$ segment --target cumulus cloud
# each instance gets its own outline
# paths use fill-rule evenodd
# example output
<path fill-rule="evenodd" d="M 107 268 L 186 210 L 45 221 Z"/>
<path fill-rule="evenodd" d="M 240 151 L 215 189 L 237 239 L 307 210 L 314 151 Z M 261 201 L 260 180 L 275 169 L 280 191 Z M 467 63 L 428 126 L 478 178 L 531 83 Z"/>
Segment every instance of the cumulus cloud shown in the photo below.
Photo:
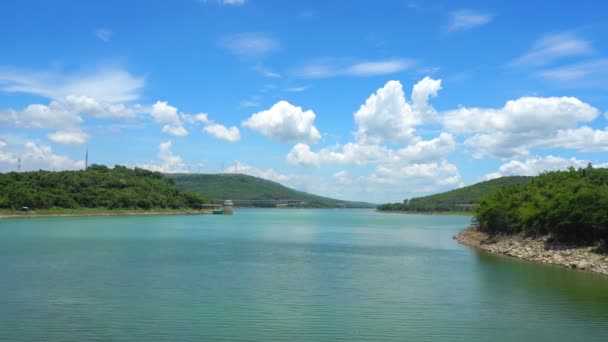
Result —
<path fill-rule="evenodd" d="M 414 134 L 415 130 L 414 127 L 422 122 L 420 114 L 412 109 L 411 105 L 406 101 L 402 85 L 399 81 L 390 81 L 382 88 L 378 89 L 376 93 L 372 94 L 354 115 L 355 121 L 358 126 L 357 138 L 361 140 L 380 141 L 387 139 L 395 141 L 414 141 L 417 139 Z"/>
<path fill-rule="evenodd" d="M 183 126 L 181 121 L 176 107 L 170 106 L 167 102 L 161 101 L 157 101 L 152 107 L 150 114 L 158 124 L 164 124 L 162 128 L 162 132 L 176 136 L 185 136 L 189 133 Z"/>
<path fill-rule="evenodd" d="M 594 50 L 590 42 L 568 32 L 563 32 L 559 33 L 546 35 L 537 40 L 532 48 L 524 54 L 511 62 L 511 66 L 540 66 L 549 64 L 561 58 L 579 56 L 586 56 L 594 53 Z"/>
<path fill-rule="evenodd" d="M 241 33 L 223 37 L 220 42 L 221 46 L 233 54 L 242 57 L 259 57 L 267 55 L 278 50 L 280 45 L 275 39 L 268 35 L 260 33 Z"/>
<path fill-rule="evenodd" d="M 73 127 L 79 124 L 83 121 L 79 114 L 69 109 L 61 103 L 53 100 L 49 105 L 36 104 L 32 104 L 19 111 L 12 109 L 4 110 L 0 110 L 0 122 L 9 126 L 21 128 L 43 128 L 58 129 L 69 127 Z"/>
<path fill-rule="evenodd" d="M 484 180 L 494 179 L 499 177 L 516 175 L 527 176 L 535 176 L 545 171 L 551 171 L 564 170 L 570 167 L 580 168 L 588 165 L 589 161 L 581 160 L 574 158 L 567 159 L 565 158 L 548 155 L 549 156 L 542 157 L 536 156 L 523 161 L 513 160 L 500 166 L 498 172 L 488 174 L 483 177 Z"/>
<path fill-rule="evenodd" d="M 86 96 L 103 102 L 114 103 L 128 102 L 138 99 L 145 82 L 144 78 L 135 76 L 123 69 L 115 67 L 108 67 L 97 70 L 70 74 L 53 71 L 27 71 L 8 68 L 0 68 L 0 90 L 7 92 L 15 92 L 32 94 L 58 100 L 62 100 L 71 95 L 76 96 Z"/>
<path fill-rule="evenodd" d="M 401 164 L 424 163 L 433 162 L 444 158 L 452 152 L 455 148 L 456 144 L 452 136 L 447 133 L 441 133 L 440 137 L 426 141 L 420 141 L 416 143 L 397 150 L 394 150 L 378 144 L 371 144 L 356 142 L 351 142 L 341 146 L 337 145 L 332 147 L 322 149 L 317 152 L 313 152 L 308 145 L 300 143 L 294 146 L 287 156 L 287 160 L 289 164 L 310 167 L 318 167 L 324 164 L 343 164 L 354 165 L 383 164 Z"/>
<path fill-rule="evenodd" d="M 81 130 L 77 129 L 76 130 L 60 131 L 48 134 L 47 135 L 48 138 L 55 143 L 59 144 L 75 146 L 78 145 L 82 145 L 86 143 L 89 139 L 89 135 Z"/>
<path fill-rule="evenodd" d="M 279 101 L 269 109 L 254 114 L 242 123 L 243 126 L 256 131 L 266 136 L 280 141 L 287 142 L 291 141 L 298 142 L 316 143 L 320 140 L 321 136 L 314 124 L 316 114 L 311 110 L 303 111 L 301 107 L 295 106 L 286 101 Z"/>
<path fill-rule="evenodd" d="M 166 102 L 158 101 L 152 107 L 150 114 L 158 124 L 164 124 L 162 128 L 162 132 L 179 137 L 188 135 L 188 131 L 184 126 L 184 122 L 189 124 L 196 125 L 200 123 L 204 125 L 203 131 L 219 139 L 230 142 L 235 142 L 240 140 L 240 133 L 238 128 L 234 126 L 228 128 L 209 119 L 207 113 L 192 114 L 178 113 L 177 108 L 170 105 Z"/>
<path fill-rule="evenodd" d="M 450 22 L 448 26 L 448 31 L 460 31 L 467 30 L 485 25 L 489 23 L 493 19 L 493 15 L 489 13 L 482 12 L 470 10 L 460 10 L 450 13 Z"/>
<path fill-rule="evenodd" d="M 204 131 L 219 139 L 229 142 L 236 142 L 240 140 L 240 133 L 238 128 L 234 126 L 228 128 L 222 125 L 214 123 L 210 123 L 204 127 Z"/>
<path fill-rule="evenodd" d="M 283 174 L 273 169 L 274 168 L 263 169 L 243 163 L 238 162 L 234 163 L 236 164 L 229 167 L 224 171 L 227 173 L 238 173 L 245 174 L 269 180 L 280 183 L 286 185 L 292 178 L 292 176 Z"/>
<path fill-rule="evenodd" d="M 412 92 L 412 97 L 413 107 L 414 111 L 431 115 L 435 113 L 434 108 L 430 106 L 428 102 L 431 97 L 436 97 L 438 93 L 442 88 L 441 84 L 441 80 L 434 80 L 427 76 L 420 81 L 414 85 Z"/>
<path fill-rule="evenodd" d="M 499 109 L 483 108 L 470 108 L 462 107 L 458 109 L 445 112 L 442 119 L 443 124 L 448 130 L 461 133 L 477 133 L 465 139 L 465 144 L 476 149 L 475 156 L 479 158 L 486 156 L 505 158 L 519 157 L 528 155 L 530 148 L 537 147 L 582 146 L 583 142 L 594 143 L 604 142 L 601 130 L 595 136 L 595 140 L 583 137 L 581 127 L 576 131 L 572 131 L 578 124 L 593 121 L 599 116 L 599 110 L 573 97 L 550 97 L 546 98 L 532 97 L 525 97 L 516 100 L 508 101 L 504 107 Z"/>
<path fill-rule="evenodd" d="M 18 155 L 7 150 L 8 143 L 0 140 L 0 170 L 5 171 L 15 171 L 18 158 L 21 159 L 21 171 L 47 170 L 51 170 L 55 171 L 66 170 L 83 169 L 85 164 L 83 160 L 75 161 L 66 156 L 55 154 L 50 146 L 40 145 L 33 142 L 29 141 L 24 144 L 23 149 Z"/>
<path fill-rule="evenodd" d="M 367 178 L 372 182 L 381 184 L 396 185 L 400 186 L 402 190 L 414 185 L 419 192 L 429 192 L 440 186 L 448 185 L 452 185 L 460 183 L 460 175 L 456 166 L 446 161 L 421 164 L 412 164 L 402 165 L 398 164 L 387 166 L 380 166 Z"/>
<path fill-rule="evenodd" d="M 168 140 L 159 144 L 158 161 L 153 161 L 146 163 L 137 165 L 139 167 L 144 168 L 153 171 L 157 171 L 165 173 L 187 173 L 186 166 L 183 161 L 181 157 L 173 154 L 172 149 L 172 141 Z"/>
<path fill-rule="evenodd" d="M 597 109 L 573 97 L 549 97 L 545 98 L 535 97 L 524 97 L 519 99 L 508 101 L 504 107 L 499 109 L 483 108 L 472 108 L 462 107 L 458 109 L 445 112 L 443 123 L 447 129 L 458 132 L 485 132 L 499 130 L 513 132 L 552 130 L 571 127 L 579 122 L 588 122 L 593 120 L 600 114 Z"/>
<path fill-rule="evenodd" d="M 64 102 L 69 111 L 86 114 L 98 118 L 121 119 L 131 119 L 135 117 L 138 111 L 141 111 L 141 106 L 137 105 L 129 106 L 119 103 L 120 104 L 101 102 L 93 98 L 85 96 L 68 95 Z"/>

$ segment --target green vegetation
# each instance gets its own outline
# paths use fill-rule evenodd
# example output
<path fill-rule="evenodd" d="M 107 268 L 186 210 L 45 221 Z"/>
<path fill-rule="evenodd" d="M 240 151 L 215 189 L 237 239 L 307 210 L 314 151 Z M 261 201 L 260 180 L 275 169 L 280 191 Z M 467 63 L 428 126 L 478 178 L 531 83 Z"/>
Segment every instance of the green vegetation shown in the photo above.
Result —
<path fill-rule="evenodd" d="M 112 169 L 101 165 L 92 165 L 85 171 L 64 171 L 60 172 L 42 171 L 0 174 L 0 208 L 16 210 L 26 207 L 33 209 L 44 209 L 57 208 L 70 209 L 93 208 L 104 208 L 112 210 L 123 209 L 200 209 L 206 200 L 198 195 L 179 190 L 171 180 L 166 178 L 160 173 L 137 168 L 129 169 L 123 166 L 116 166 Z"/>
<path fill-rule="evenodd" d="M 179 188 L 197 193 L 214 200 L 231 199 L 239 206 L 273 207 L 282 205 L 300 207 L 325 208 L 337 208 L 341 207 L 354 208 L 374 208 L 374 204 L 359 202 L 351 202 L 318 196 L 292 189 L 275 182 L 243 174 L 168 174 L 168 178 L 172 179 Z"/>
<path fill-rule="evenodd" d="M 524 184 L 528 183 L 533 177 L 517 176 L 509 176 L 482 182 L 469 186 L 430 196 L 414 198 L 406 200 L 402 203 L 392 203 L 382 204 L 376 208 L 380 211 L 395 211 L 418 212 L 472 212 L 484 196 L 498 188 L 511 185 Z"/>
<path fill-rule="evenodd" d="M 608 169 L 593 169 L 590 164 L 587 168 L 576 170 L 572 167 L 567 171 L 547 172 L 536 177 L 526 185 L 512 186 L 499 188 L 483 198 L 476 212 L 474 220 L 479 230 L 491 233 L 542 235 L 549 234 L 561 241 L 584 243 L 592 243 L 608 240 Z"/>

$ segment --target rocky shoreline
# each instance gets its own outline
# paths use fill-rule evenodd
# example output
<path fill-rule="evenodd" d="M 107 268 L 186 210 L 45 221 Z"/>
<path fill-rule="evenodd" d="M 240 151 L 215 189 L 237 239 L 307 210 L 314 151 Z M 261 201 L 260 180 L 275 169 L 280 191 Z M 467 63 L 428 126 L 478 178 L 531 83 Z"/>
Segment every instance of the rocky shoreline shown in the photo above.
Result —
<path fill-rule="evenodd" d="M 599 254 L 594 252 L 594 247 L 576 247 L 564 245 L 553 241 L 547 236 L 541 237 L 505 236 L 490 236 L 486 233 L 479 231 L 472 226 L 460 232 L 454 237 L 459 243 L 484 250 L 493 253 L 505 255 L 543 263 L 558 265 L 570 268 L 593 272 L 608 275 L 608 255 Z"/>

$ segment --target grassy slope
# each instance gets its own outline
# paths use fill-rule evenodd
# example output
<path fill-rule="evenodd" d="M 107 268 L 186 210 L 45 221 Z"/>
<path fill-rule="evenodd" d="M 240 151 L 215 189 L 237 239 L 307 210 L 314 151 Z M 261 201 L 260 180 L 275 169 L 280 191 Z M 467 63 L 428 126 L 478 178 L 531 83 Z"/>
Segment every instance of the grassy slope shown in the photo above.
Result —
<path fill-rule="evenodd" d="M 442 193 L 432 195 L 423 197 L 412 198 L 407 206 L 399 203 L 391 205 L 390 204 L 379 206 L 380 210 L 392 211 L 396 210 L 415 211 L 465 211 L 469 210 L 471 206 L 479 203 L 482 197 L 489 193 L 496 188 L 509 185 L 524 184 L 528 183 L 533 177 L 519 176 L 508 176 L 478 183 L 472 185 Z"/>
<path fill-rule="evenodd" d="M 509 176 L 481 182 L 472 185 L 442 193 L 411 200 L 424 200 L 442 204 L 478 204 L 482 197 L 498 187 L 511 185 L 524 184 L 528 183 L 533 177 L 519 176 Z"/>
<path fill-rule="evenodd" d="M 243 174 L 168 174 L 167 177 L 173 180 L 180 189 L 191 191 L 213 200 L 230 199 L 237 201 L 242 200 L 298 200 L 310 203 L 310 207 L 365 207 L 370 208 L 376 206 L 369 203 L 345 201 L 324 197 L 314 195 L 289 188 L 275 182 Z"/>

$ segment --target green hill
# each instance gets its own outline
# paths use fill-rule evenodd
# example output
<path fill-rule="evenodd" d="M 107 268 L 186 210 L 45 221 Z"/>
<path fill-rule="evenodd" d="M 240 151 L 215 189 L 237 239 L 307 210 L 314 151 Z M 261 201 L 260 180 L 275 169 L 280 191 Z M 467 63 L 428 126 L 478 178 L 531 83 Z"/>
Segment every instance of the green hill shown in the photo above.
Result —
<path fill-rule="evenodd" d="M 111 209 L 201 209 L 206 200 L 199 195 L 179 190 L 172 181 L 166 178 L 160 173 L 137 168 L 129 169 L 123 166 L 116 166 L 111 169 L 102 165 L 92 165 L 87 170 L 54 172 L 50 171 L 16 172 L 0 174 L 0 208 L 15 210 L 24 207 L 32 209 L 49 209 L 53 208 L 70 209 L 97 208 Z"/>
<path fill-rule="evenodd" d="M 444 212 L 451 211 L 464 212 L 469 211 L 480 202 L 483 197 L 498 188 L 505 186 L 523 184 L 527 184 L 534 177 L 520 176 L 508 176 L 478 183 L 472 185 L 442 193 L 406 200 L 402 203 L 389 203 L 380 205 L 377 209 L 381 211 L 401 211 L 424 212 Z"/>
<path fill-rule="evenodd" d="M 191 191 L 219 202 L 224 199 L 231 199 L 239 206 L 273 207 L 278 206 L 333 208 L 345 207 L 350 208 L 372 208 L 376 206 L 370 203 L 346 201 L 318 196 L 292 189 L 275 182 L 243 174 L 170 174 L 166 176 L 173 180 L 180 189 Z"/>
<path fill-rule="evenodd" d="M 586 168 L 577 169 L 571 168 L 567 171 L 546 172 L 536 177 L 530 182 L 524 185 L 507 187 L 497 189 L 483 198 L 476 212 L 475 221 L 479 230 L 490 233 L 540 235 L 549 234 L 561 241 L 571 242 L 602 243 L 605 249 L 608 238 L 608 169 L 594 168 L 590 165 Z"/>

